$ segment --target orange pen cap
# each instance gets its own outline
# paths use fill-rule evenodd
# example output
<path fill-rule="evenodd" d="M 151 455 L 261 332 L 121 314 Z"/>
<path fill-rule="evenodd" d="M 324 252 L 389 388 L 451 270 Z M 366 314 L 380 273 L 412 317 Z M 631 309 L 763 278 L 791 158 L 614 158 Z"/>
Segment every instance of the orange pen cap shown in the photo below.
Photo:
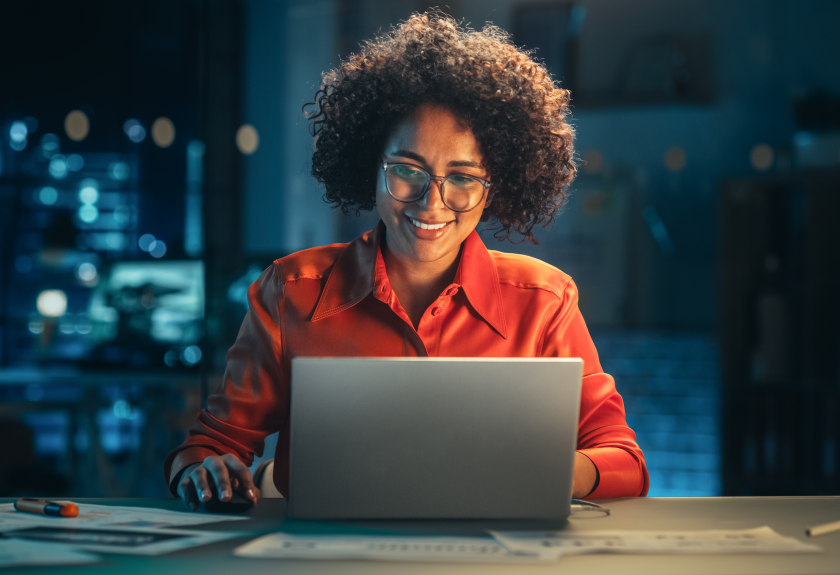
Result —
<path fill-rule="evenodd" d="M 60 515 L 63 517 L 74 517 L 78 516 L 79 511 L 77 505 L 70 503 L 66 503 L 68 504 L 63 504 L 60 511 Z"/>

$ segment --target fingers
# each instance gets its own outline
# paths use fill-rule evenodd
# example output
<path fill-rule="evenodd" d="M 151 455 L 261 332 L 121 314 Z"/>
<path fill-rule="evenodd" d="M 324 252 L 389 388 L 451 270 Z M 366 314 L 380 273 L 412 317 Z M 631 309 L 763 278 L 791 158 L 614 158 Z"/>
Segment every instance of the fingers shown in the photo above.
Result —
<path fill-rule="evenodd" d="M 240 493 L 251 501 L 255 505 L 259 502 L 261 495 L 260 491 L 253 482 L 253 478 L 249 469 L 245 464 L 235 456 L 230 454 L 221 457 L 226 464 L 229 470 L 231 478 L 231 482 L 236 482 L 235 489 Z"/>
<path fill-rule="evenodd" d="M 178 495 L 189 509 L 193 511 L 198 508 L 198 495 L 193 481 L 189 475 L 192 470 L 189 467 L 182 475 L 176 490 Z M 191 467 L 195 467 L 198 464 L 196 464 Z"/>
<path fill-rule="evenodd" d="M 262 495 L 254 483 L 249 469 L 235 455 L 227 454 L 223 456 L 209 456 L 200 464 L 195 464 L 187 468 L 178 484 L 177 492 L 190 510 L 197 510 L 200 501 L 205 502 L 212 499 L 214 489 L 219 501 L 226 502 L 231 500 L 234 490 L 242 494 L 256 506 Z"/>
<path fill-rule="evenodd" d="M 216 488 L 216 493 L 220 501 L 225 502 L 230 501 L 232 494 L 232 490 L 228 468 L 228 463 L 227 456 L 221 457 L 207 457 L 201 466 L 209 473 L 208 481 L 212 481 Z"/>
<path fill-rule="evenodd" d="M 189 473 L 189 477 L 192 481 L 197 492 L 198 499 L 203 502 L 209 501 L 212 497 L 212 491 L 211 493 L 209 474 L 203 463 Z"/>

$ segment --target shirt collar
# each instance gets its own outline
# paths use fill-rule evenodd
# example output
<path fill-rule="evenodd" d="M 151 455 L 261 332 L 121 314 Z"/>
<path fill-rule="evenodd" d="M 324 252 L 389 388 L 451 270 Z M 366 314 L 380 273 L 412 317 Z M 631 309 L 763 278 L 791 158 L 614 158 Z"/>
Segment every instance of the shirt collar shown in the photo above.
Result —
<path fill-rule="evenodd" d="M 377 269 L 384 269 L 380 247 L 384 224 L 381 220 L 376 227 L 347 245 L 336 260 L 314 312 L 311 321 L 317 321 L 345 310 L 355 305 L 367 297 L 384 278 L 378 277 Z M 465 241 L 454 283 L 461 287 L 474 310 L 503 337 L 508 338 L 498 274 L 494 261 L 476 231 L 472 231 Z"/>

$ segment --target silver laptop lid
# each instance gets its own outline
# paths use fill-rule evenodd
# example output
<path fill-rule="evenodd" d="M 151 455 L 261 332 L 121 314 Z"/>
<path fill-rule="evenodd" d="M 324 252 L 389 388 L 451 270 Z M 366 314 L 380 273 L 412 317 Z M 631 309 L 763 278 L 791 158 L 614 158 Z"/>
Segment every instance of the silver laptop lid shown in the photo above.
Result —
<path fill-rule="evenodd" d="M 289 516 L 310 519 L 372 518 L 458 518 L 563 519 L 569 514 L 577 433 L 583 363 L 580 358 L 294 358 L 292 364 Z"/>

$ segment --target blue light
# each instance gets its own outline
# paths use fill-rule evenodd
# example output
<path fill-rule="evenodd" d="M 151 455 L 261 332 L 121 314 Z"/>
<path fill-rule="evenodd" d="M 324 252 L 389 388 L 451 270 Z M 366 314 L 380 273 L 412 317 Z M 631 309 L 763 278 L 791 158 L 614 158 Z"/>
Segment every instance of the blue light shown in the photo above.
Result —
<path fill-rule="evenodd" d="M 94 187 L 90 185 L 86 185 L 80 190 L 79 195 L 79 200 L 84 204 L 94 204 L 98 200 L 99 194 L 98 190 Z"/>
<path fill-rule="evenodd" d="M 76 274 L 78 278 L 84 282 L 92 282 L 98 278 L 98 272 L 96 266 L 90 262 L 84 262 L 80 264 L 76 270 Z"/>
<path fill-rule="evenodd" d="M 28 129 L 25 123 L 21 121 L 16 121 L 12 123 L 10 130 L 10 137 L 12 142 L 25 142 L 28 134 Z"/>
<path fill-rule="evenodd" d="M 202 354 L 201 350 L 198 346 L 192 345 L 185 349 L 182 353 L 181 359 L 185 365 L 190 366 L 197 364 L 201 360 Z"/>
<path fill-rule="evenodd" d="M 110 232 L 105 235 L 104 242 L 107 249 L 115 250 L 119 250 L 124 249 L 126 241 L 126 237 L 124 234 L 116 232 Z"/>
<path fill-rule="evenodd" d="M 48 186 L 41 189 L 38 195 L 39 200 L 45 205 L 51 205 L 55 204 L 58 199 L 58 193 L 56 189 Z"/>
<path fill-rule="evenodd" d="M 55 154 L 59 153 L 59 138 L 54 134 L 49 133 L 43 135 L 40 140 L 43 155 L 47 158 L 52 158 Z"/>
<path fill-rule="evenodd" d="M 155 240 L 150 244 L 149 248 L 149 252 L 152 257 L 157 258 L 161 258 L 166 254 L 167 248 L 164 242 L 160 240 Z"/>
<path fill-rule="evenodd" d="M 152 244 L 156 241 L 155 237 L 151 234 L 144 234 L 138 239 L 138 244 L 141 250 L 148 252 Z"/>
<path fill-rule="evenodd" d="M 97 220 L 99 214 L 98 209 L 94 206 L 89 204 L 85 204 L 78 210 L 79 217 L 83 222 L 87 223 L 91 223 Z"/>
<path fill-rule="evenodd" d="M 27 144 L 27 140 L 24 138 L 23 140 L 19 141 L 11 140 L 10 142 L 10 146 L 13 150 L 17 151 L 21 151 L 25 148 Z"/>
<path fill-rule="evenodd" d="M 38 130 L 39 123 L 34 117 L 26 116 L 23 121 L 27 128 L 29 133 L 33 133 Z"/>
<path fill-rule="evenodd" d="M 57 179 L 65 178 L 68 172 L 68 169 L 66 161 L 64 157 L 60 155 L 56 155 L 50 162 L 49 167 L 49 171 L 52 176 Z"/>
<path fill-rule="evenodd" d="M 66 159 L 67 166 L 70 171 L 77 172 L 81 170 L 84 166 L 84 160 L 81 155 L 76 154 L 72 154 Z"/>
<path fill-rule="evenodd" d="M 130 172 L 129 168 L 127 164 L 123 162 L 118 162 L 110 164 L 109 169 L 109 175 L 112 179 L 120 181 L 128 178 Z"/>
<path fill-rule="evenodd" d="M 134 119 L 128 119 L 124 125 L 124 131 L 131 141 L 138 143 L 142 142 L 146 136 L 146 131 L 140 123 L 140 122 Z"/>

